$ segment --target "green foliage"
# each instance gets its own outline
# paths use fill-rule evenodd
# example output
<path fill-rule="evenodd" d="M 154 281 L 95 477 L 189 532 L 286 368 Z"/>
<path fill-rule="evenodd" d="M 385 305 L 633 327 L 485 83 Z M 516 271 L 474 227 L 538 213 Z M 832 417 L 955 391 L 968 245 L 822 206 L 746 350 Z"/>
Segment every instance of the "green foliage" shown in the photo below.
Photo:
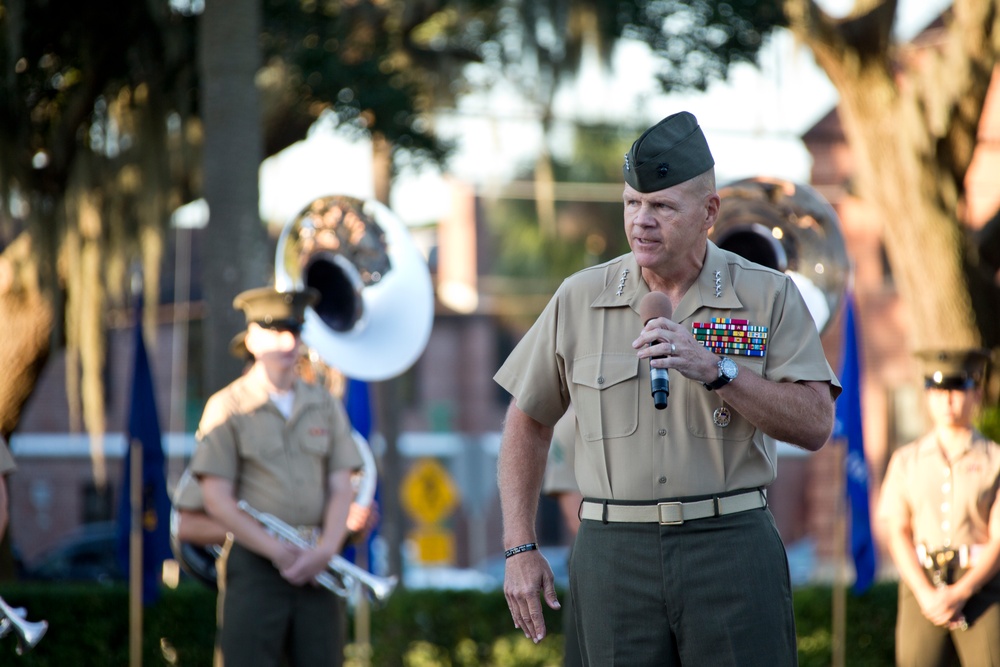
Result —
<path fill-rule="evenodd" d="M 0 594 L 9 605 L 25 607 L 28 621 L 47 620 L 49 629 L 35 648 L 19 657 L 15 655 L 16 640 L 12 635 L 0 640 L 0 664 L 46 667 L 129 665 L 129 602 L 127 589 L 124 585 L 106 586 L 95 584 L 32 584 L 5 585 Z M 144 609 L 143 665 L 210 665 L 215 632 L 215 594 L 202 586 L 192 584 L 166 591 L 158 602 Z"/>
<path fill-rule="evenodd" d="M 894 665 L 894 638 L 897 585 L 890 582 L 877 584 L 862 595 L 854 595 L 849 589 L 846 594 L 846 610 L 844 648 L 845 664 L 855 667 L 875 667 Z M 831 662 L 833 644 L 832 617 L 833 591 L 828 587 L 815 586 L 797 589 L 794 593 L 794 600 L 800 667 L 827 667 Z"/>
<path fill-rule="evenodd" d="M 567 159 L 553 161 L 553 175 L 557 183 L 582 183 L 578 201 L 556 201 L 556 233 L 553 237 L 538 225 L 534 200 L 501 199 L 486 205 L 485 216 L 496 238 L 498 249 L 492 274 L 510 277 L 536 279 L 529 284 L 532 289 L 553 290 L 559 280 L 580 269 L 611 259 L 629 250 L 623 229 L 621 200 L 618 195 L 595 201 L 585 184 L 604 184 L 621 182 L 622 157 L 639 131 L 632 128 L 617 126 L 594 125 L 577 127 L 575 141 Z M 533 173 L 527 172 L 524 178 L 533 179 Z M 538 278 L 550 279 L 539 283 Z"/>
<path fill-rule="evenodd" d="M 399 591 L 382 607 L 371 612 L 372 642 L 368 655 L 373 667 L 555 667 L 562 664 L 561 613 L 546 609 L 545 618 L 549 636 L 537 646 L 513 628 L 502 592 Z M 0 664 L 52 667 L 70 665 L 84 667 L 128 664 L 128 593 L 124 586 L 25 584 L 3 586 L 0 593 L 11 606 L 25 606 L 30 621 L 48 620 L 51 628 L 36 647 L 22 656 L 15 656 L 16 639 L 11 635 L 0 640 Z M 215 627 L 215 593 L 197 584 L 186 584 L 175 590 L 165 590 L 160 601 L 144 609 L 144 664 L 148 667 L 163 665 L 198 666 L 211 664 Z M 876 667 L 893 665 L 896 585 L 882 582 L 861 596 L 846 594 L 845 663 L 854 667 Z M 799 660 L 801 667 L 824 667 L 830 664 L 832 651 L 832 590 L 824 585 L 795 589 L 794 600 L 799 646 Z M 347 647 L 345 667 L 362 667 L 365 648 L 353 643 Z"/>
<path fill-rule="evenodd" d="M 1000 406 L 996 405 L 992 405 L 983 408 L 978 420 L 977 427 L 985 436 L 996 442 L 1000 442 Z"/>
<path fill-rule="evenodd" d="M 730 66 L 739 62 L 754 63 L 767 34 L 776 27 L 787 25 L 780 0 L 727 0 L 723 2 L 707 0 L 658 0 L 651 2 L 635 0 L 619 3 L 619 18 L 626 23 L 625 35 L 647 43 L 659 59 L 661 68 L 658 77 L 665 91 L 689 88 L 704 90 L 712 80 L 722 80 L 726 78 Z"/>

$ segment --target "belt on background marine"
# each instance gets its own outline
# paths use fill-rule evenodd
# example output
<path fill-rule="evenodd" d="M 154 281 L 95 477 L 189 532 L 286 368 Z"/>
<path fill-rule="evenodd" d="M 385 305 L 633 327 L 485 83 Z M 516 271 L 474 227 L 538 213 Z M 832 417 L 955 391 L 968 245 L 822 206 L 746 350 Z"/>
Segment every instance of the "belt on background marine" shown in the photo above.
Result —
<path fill-rule="evenodd" d="M 935 566 L 939 567 L 948 566 L 962 568 L 967 568 L 978 563 L 986 544 L 965 544 L 947 547 L 932 548 L 922 543 L 916 545 L 915 550 L 918 558 L 925 569 L 932 570 Z"/>
<path fill-rule="evenodd" d="M 321 527 L 314 525 L 290 525 L 289 527 L 303 540 L 313 545 L 317 544 L 321 531 Z M 278 537 L 274 530 L 265 527 L 266 532 L 275 537 Z"/>
<path fill-rule="evenodd" d="M 662 525 L 680 525 L 687 521 L 722 516 L 767 507 L 766 497 L 762 489 L 753 489 L 747 491 L 724 496 L 718 495 L 707 498 L 687 501 L 683 500 L 645 504 L 617 504 L 611 501 L 583 500 L 580 511 L 580 519 L 607 522 L 644 523 L 658 523 Z"/>

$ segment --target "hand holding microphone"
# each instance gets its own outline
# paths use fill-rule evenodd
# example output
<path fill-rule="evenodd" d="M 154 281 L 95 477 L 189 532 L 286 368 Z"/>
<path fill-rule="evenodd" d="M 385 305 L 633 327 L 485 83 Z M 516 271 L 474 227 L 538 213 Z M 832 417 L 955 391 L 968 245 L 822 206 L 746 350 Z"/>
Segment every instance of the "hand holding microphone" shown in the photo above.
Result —
<path fill-rule="evenodd" d="M 644 325 L 653 319 L 661 317 L 668 319 L 672 316 L 672 304 L 669 298 L 663 293 L 654 291 L 644 296 L 639 303 L 639 312 Z M 667 369 L 655 368 L 650 364 L 651 392 L 655 409 L 665 409 L 668 403 L 669 389 L 669 378 Z"/>

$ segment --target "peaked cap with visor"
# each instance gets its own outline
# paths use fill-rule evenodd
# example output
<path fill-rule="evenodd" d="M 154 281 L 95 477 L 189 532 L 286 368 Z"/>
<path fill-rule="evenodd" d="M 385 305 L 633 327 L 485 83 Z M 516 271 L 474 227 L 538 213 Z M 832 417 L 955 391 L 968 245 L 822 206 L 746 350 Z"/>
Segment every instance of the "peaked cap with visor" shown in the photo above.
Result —
<path fill-rule="evenodd" d="M 978 387 L 984 378 L 987 365 L 990 358 L 988 350 L 977 349 L 941 350 L 927 350 L 916 353 L 922 365 L 925 387 L 947 390 L 969 390 Z"/>

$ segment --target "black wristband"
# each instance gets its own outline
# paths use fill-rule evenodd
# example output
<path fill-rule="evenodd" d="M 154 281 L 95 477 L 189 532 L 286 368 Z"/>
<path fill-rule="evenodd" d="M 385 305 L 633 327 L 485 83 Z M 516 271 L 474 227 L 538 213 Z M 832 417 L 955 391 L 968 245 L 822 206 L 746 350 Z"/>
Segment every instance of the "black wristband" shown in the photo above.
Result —
<path fill-rule="evenodd" d="M 517 554 L 520 553 L 537 549 L 537 543 L 529 543 L 514 547 L 505 551 L 505 559 Z"/>

